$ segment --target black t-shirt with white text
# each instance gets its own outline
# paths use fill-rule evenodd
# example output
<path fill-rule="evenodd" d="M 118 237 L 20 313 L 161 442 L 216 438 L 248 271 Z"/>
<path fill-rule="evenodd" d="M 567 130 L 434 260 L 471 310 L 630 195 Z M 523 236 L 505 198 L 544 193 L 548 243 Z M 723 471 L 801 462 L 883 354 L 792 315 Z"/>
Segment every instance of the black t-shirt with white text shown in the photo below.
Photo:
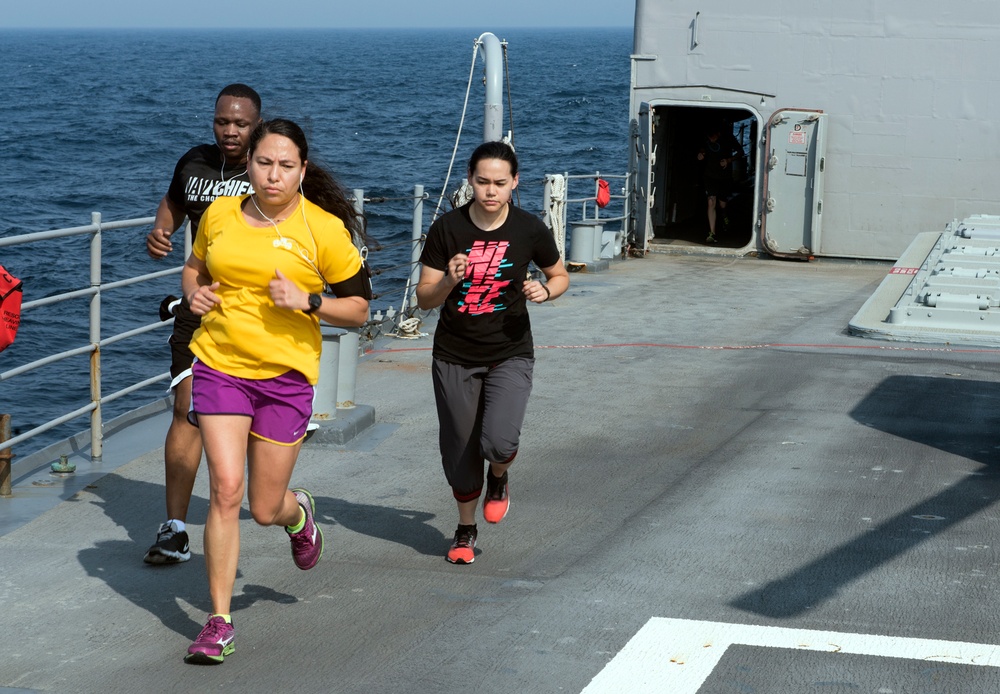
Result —
<path fill-rule="evenodd" d="M 533 344 L 526 301 L 522 289 L 531 262 L 540 268 L 550 267 L 559 261 L 560 255 L 551 232 L 538 217 L 510 205 L 506 221 L 496 229 L 483 232 L 470 219 L 469 204 L 441 216 L 430 228 L 420 262 L 429 267 L 446 273 L 449 259 L 459 253 L 468 254 L 469 262 L 466 277 L 454 287 L 444 303 L 435 333 L 433 356 L 447 362 L 467 366 L 491 365 L 512 357 L 533 357 Z"/>
<path fill-rule="evenodd" d="M 176 166 L 167 196 L 170 201 L 184 210 L 192 225 L 192 238 L 196 233 L 201 217 L 210 204 L 219 196 L 236 196 L 252 193 L 253 189 L 248 179 L 246 163 L 235 165 L 226 163 L 218 147 L 214 144 L 204 144 L 194 147 L 181 157 Z"/>

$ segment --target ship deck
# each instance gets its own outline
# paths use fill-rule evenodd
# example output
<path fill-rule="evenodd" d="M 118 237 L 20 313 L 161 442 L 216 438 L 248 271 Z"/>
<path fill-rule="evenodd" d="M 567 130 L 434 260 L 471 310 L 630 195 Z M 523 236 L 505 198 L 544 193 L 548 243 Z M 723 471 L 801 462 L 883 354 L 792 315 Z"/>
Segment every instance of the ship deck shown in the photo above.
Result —
<path fill-rule="evenodd" d="M 805 263 L 745 258 L 657 254 L 610 264 L 608 271 L 575 273 L 566 296 L 531 309 L 538 358 L 520 454 L 510 473 L 512 509 L 501 525 L 481 524 L 476 562 L 453 567 L 443 559 L 458 518 L 440 467 L 430 371 L 430 337 L 379 344 L 357 367 L 357 401 L 375 409 L 375 424 L 345 445 L 310 442 L 303 448 L 292 483 L 312 489 L 328 544 L 322 562 L 308 573 L 294 568 L 282 530 L 257 527 L 244 512 L 241 559 L 233 606 L 237 651 L 218 667 L 185 666 L 181 658 L 209 611 L 201 533 L 207 507 L 207 472 L 200 472 L 189 517 L 193 559 L 182 566 L 152 567 L 140 561 L 163 514 L 162 440 L 168 422 L 164 410 L 110 434 L 100 470 L 80 458 L 74 480 L 53 479 L 46 469 L 18 467 L 12 499 L 0 500 L 0 599 L 5 648 L 0 656 L 0 691 L 151 692 L 219 690 L 337 692 L 669 692 L 676 694 L 827 692 L 1000 692 L 999 618 L 992 605 L 1000 587 L 996 546 L 1000 476 L 996 437 L 1000 384 L 997 349 L 883 342 L 848 335 L 847 324 L 889 271 L 890 263 L 825 260 Z"/>

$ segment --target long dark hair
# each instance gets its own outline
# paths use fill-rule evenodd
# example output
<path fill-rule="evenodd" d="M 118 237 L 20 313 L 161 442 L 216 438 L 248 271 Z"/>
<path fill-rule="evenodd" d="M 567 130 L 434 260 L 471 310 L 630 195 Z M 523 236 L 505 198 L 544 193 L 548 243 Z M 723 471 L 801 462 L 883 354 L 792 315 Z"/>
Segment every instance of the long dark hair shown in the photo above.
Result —
<path fill-rule="evenodd" d="M 309 160 L 304 178 L 301 185 L 304 196 L 311 202 L 342 220 L 357 245 L 364 245 L 366 241 L 366 221 L 363 215 L 359 215 L 350 201 L 345 190 L 326 169 L 309 159 L 308 144 L 303 130 L 294 122 L 286 119 L 278 118 L 260 122 L 251 135 L 249 147 L 249 157 L 253 154 L 255 148 L 262 138 L 270 133 L 286 137 L 294 143 L 303 162 Z"/>

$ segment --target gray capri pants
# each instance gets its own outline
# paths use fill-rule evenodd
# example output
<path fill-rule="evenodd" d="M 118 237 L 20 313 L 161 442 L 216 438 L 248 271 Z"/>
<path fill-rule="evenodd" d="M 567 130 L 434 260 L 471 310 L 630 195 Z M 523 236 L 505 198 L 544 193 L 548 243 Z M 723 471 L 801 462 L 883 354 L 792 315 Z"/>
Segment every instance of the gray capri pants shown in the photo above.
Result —
<path fill-rule="evenodd" d="M 439 423 L 439 444 L 445 475 L 457 501 L 464 502 L 476 499 L 481 495 L 484 483 L 484 461 L 503 463 L 512 461 L 518 450 L 520 434 L 532 385 L 534 358 L 513 357 L 491 366 L 464 366 L 433 359 L 432 373 Z"/>

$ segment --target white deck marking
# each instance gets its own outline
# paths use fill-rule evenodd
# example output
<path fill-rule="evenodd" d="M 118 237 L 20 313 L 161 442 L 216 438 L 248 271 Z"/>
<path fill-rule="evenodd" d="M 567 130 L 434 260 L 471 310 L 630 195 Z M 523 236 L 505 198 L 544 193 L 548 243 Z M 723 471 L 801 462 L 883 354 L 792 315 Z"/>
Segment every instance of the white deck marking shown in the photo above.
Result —
<path fill-rule="evenodd" d="M 889 657 L 970 665 L 1000 667 L 1000 646 L 984 644 L 783 628 L 652 617 L 584 690 L 582 694 L 618 694 L 625 686 L 630 694 L 659 693 L 696 694 L 721 659 L 727 648 L 732 644 Z"/>

